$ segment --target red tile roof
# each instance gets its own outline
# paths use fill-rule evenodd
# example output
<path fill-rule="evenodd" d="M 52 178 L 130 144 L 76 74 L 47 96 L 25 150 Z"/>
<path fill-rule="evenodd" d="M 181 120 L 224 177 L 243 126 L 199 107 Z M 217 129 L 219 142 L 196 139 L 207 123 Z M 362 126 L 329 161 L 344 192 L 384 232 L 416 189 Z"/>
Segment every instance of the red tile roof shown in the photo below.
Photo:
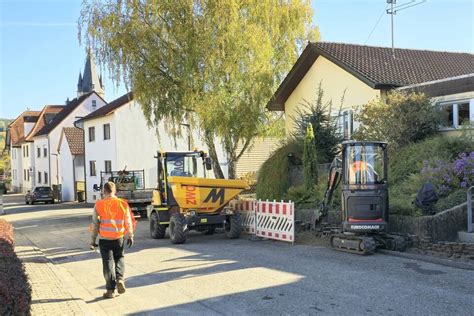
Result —
<path fill-rule="evenodd" d="M 52 131 L 81 104 L 87 99 L 90 95 L 95 94 L 100 98 L 102 98 L 94 91 L 91 92 L 74 99 L 67 104 L 62 111 L 57 114 L 52 121 L 37 132 L 34 136 L 48 135 Z"/>
<path fill-rule="evenodd" d="M 11 141 L 11 145 L 14 147 L 20 146 L 20 143 L 25 139 L 24 130 L 24 122 L 36 122 L 41 112 L 39 111 L 31 111 L 27 110 L 21 114 L 9 124 L 8 129 L 9 136 Z"/>
<path fill-rule="evenodd" d="M 72 155 L 80 155 L 84 154 L 84 134 L 83 130 L 75 127 L 64 127 L 63 129 L 63 133 L 69 146 Z M 60 147 L 62 140 L 62 136 L 59 145 Z"/>
<path fill-rule="evenodd" d="M 55 115 L 62 111 L 63 110 L 65 106 L 57 105 L 46 105 L 40 113 L 35 125 L 31 131 L 26 137 L 25 140 L 28 141 L 32 142 L 33 140 L 33 136 L 46 125 L 51 122 L 51 119 L 55 117 Z"/>
<path fill-rule="evenodd" d="M 315 43 L 309 43 L 273 96 L 266 108 L 272 110 L 284 110 L 284 104 L 291 94 L 319 56 L 323 56 L 340 67 L 353 75 L 374 89 L 393 88 L 474 73 L 474 54 L 407 49 L 395 49 L 395 58 L 393 58 L 391 48 L 324 42 Z"/>

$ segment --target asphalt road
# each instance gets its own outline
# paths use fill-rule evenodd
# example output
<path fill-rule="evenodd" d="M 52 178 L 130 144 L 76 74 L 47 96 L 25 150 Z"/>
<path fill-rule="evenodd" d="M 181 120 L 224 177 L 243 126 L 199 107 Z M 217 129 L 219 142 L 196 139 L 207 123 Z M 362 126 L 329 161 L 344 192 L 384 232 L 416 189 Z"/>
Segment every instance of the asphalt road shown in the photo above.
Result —
<path fill-rule="evenodd" d="M 5 196 L 4 200 L 7 216 L 2 216 L 14 225 L 16 234 L 23 234 L 45 253 L 59 271 L 68 275 L 64 282 L 68 283 L 72 297 L 85 301 L 92 314 L 131 314 L 154 313 L 171 314 L 242 315 L 319 314 L 344 315 L 474 315 L 474 271 L 463 270 L 407 259 L 377 254 L 365 257 L 338 252 L 322 247 L 295 245 L 270 241 L 254 241 L 246 237 L 236 240 L 226 240 L 222 234 L 207 236 L 197 233 L 190 234 L 187 243 L 182 245 L 172 245 L 168 239 L 154 240 L 148 237 L 148 221 L 139 219 L 135 246 L 127 251 L 126 257 L 127 293 L 112 300 L 103 300 L 99 298 L 104 289 L 101 264 L 99 254 L 88 250 L 89 234 L 87 227 L 90 220 L 91 209 L 77 204 L 23 206 L 22 196 Z"/>

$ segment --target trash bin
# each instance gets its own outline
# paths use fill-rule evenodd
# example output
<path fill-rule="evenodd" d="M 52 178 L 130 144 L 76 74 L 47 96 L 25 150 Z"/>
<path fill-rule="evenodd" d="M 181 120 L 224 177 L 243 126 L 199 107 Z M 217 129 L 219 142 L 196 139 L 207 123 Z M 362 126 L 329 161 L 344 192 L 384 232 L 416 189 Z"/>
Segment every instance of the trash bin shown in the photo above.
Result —
<path fill-rule="evenodd" d="M 83 191 L 77 193 L 78 202 L 84 202 L 85 200 L 85 192 Z"/>

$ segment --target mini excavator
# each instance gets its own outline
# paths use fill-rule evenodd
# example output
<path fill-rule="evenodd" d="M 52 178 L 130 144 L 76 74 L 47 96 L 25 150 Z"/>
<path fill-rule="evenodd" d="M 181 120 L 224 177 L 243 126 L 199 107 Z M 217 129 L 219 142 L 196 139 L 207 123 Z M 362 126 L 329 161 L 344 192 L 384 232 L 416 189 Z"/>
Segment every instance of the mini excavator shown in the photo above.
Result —
<path fill-rule="evenodd" d="M 324 198 L 319 207 L 312 216 L 312 228 L 322 235 L 330 237 L 330 246 L 337 250 L 364 255 L 373 254 L 377 248 L 400 251 L 405 251 L 407 244 L 406 237 L 385 233 L 389 219 L 388 198 L 388 181 L 387 176 L 388 170 L 387 143 L 376 141 L 343 141 L 341 157 L 336 157 L 331 164 Z M 342 181 L 341 204 L 341 215 L 334 223 L 328 223 L 329 208 L 335 191 Z"/>

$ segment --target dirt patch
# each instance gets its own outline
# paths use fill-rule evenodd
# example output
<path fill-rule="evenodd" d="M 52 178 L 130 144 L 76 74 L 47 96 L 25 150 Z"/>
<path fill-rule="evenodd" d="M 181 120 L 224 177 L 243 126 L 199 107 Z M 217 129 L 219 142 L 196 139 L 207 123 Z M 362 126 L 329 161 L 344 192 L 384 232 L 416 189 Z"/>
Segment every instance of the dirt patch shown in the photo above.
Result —
<path fill-rule="evenodd" d="M 297 233 L 295 239 L 295 243 L 298 244 L 304 245 L 319 246 L 325 246 L 325 247 L 329 246 L 329 238 L 321 238 L 311 231 L 302 231 L 304 232 Z"/>

